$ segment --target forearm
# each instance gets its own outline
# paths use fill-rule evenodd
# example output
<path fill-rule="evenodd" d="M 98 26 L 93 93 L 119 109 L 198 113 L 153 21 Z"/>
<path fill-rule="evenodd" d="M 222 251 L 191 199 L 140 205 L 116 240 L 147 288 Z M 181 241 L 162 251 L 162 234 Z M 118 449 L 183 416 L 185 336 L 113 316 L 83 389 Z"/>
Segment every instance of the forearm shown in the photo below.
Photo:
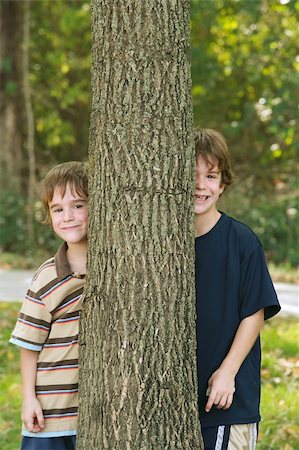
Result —
<path fill-rule="evenodd" d="M 264 310 L 262 309 L 254 314 L 243 319 L 240 324 L 238 328 L 232 344 L 230 349 L 227 355 L 223 361 L 220 367 L 225 368 L 231 372 L 235 377 L 238 372 L 241 366 L 254 344 L 259 334 L 264 321 Z"/>
<path fill-rule="evenodd" d="M 35 397 L 35 386 L 37 366 L 37 361 L 39 353 L 35 351 L 29 350 L 21 347 L 20 356 L 21 366 L 22 382 L 22 386 L 23 398 Z"/>
<path fill-rule="evenodd" d="M 235 377 L 244 361 L 254 344 L 257 338 L 264 320 L 264 313 L 263 309 L 256 313 L 243 319 L 240 324 L 235 335 L 233 342 L 227 355 L 222 362 L 219 368 L 213 373 L 208 382 L 208 391 L 207 389 L 208 400 L 205 409 L 208 413 L 214 403 L 218 409 L 228 409 L 232 403 L 235 390 Z"/>
<path fill-rule="evenodd" d="M 22 414 L 22 419 L 28 431 L 33 432 L 40 432 L 44 427 L 44 419 L 41 406 L 36 396 L 35 387 L 37 366 L 38 352 L 33 351 L 22 348 L 21 351 L 21 362 L 22 384 L 23 397 Z"/>

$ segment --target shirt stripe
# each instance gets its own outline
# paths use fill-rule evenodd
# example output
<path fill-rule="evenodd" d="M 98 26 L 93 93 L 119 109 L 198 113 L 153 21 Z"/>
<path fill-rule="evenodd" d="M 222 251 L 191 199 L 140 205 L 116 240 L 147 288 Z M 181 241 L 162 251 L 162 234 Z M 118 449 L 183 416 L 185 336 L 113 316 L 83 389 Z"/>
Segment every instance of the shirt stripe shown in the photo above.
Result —
<path fill-rule="evenodd" d="M 73 389 L 71 390 L 65 390 L 61 391 L 59 390 L 55 390 L 48 392 L 50 391 L 38 391 L 36 392 L 37 396 L 46 395 L 65 395 L 69 394 L 78 393 L 78 388 L 77 390 Z"/>
<path fill-rule="evenodd" d="M 39 297 L 42 299 L 44 299 L 50 295 L 53 291 L 57 289 L 61 286 L 66 283 L 70 280 L 73 279 L 73 276 L 69 276 L 64 280 L 58 283 L 43 294 Z"/>
<path fill-rule="evenodd" d="M 18 346 L 19 347 L 24 348 L 30 350 L 37 351 L 39 352 L 42 348 L 42 346 L 35 345 L 25 341 L 23 341 L 20 339 L 15 338 L 12 336 L 9 341 L 11 343 Z"/>
<path fill-rule="evenodd" d="M 33 434 L 37 437 L 72 435 L 77 426 L 78 388 L 78 371 L 79 319 L 82 294 L 85 281 L 83 277 L 77 277 L 73 276 L 66 257 L 67 245 L 63 244 L 58 251 L 54 259 L 46 261 L 37 272 L 26 295 L 22 308 L 10 341 L 18 346 L 39 352 L 38 359 L 35 389 L 45 417 L 45 426 L 42 433 Z M 22 434 L 27 436 L 32 434 L 23 426 Z"/>
<path fill-rule="evenodd" d="M 21 318 L 19 318 L 18 321 L 19 322 L 27 326 L 34 327 L 32 328 L 37 328 L 45 331 L 48 332 L 49 328 L 45 326 L 36 324 L 33 323 L 28 321 Z"/>

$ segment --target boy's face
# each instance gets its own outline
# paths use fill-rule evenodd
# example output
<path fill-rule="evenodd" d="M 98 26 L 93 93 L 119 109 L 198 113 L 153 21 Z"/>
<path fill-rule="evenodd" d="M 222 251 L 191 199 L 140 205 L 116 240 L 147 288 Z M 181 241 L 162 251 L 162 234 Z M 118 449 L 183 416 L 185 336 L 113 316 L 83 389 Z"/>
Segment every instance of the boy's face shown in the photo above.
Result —
<path fill-rule="evenodd" d="M 55 188 L 52 200 L 49 203 L 49 209 L 53 230 L 58 236 L 69 244 L 85 243 L 87 240 L 88 218 L 88 199 L 82 194 L 78 194 L 75 189 L 71 189 L 70 185 L 67 185 L 63 198 L 59 188 Z"/>
<path fill-rule="evenodd" d="M 217 209 L 216 204 L 225 187 L 221 182 L 221 173 L 218 167 L 218 162 L 212 159 L 209 165 L 203 157 L 199 156 L 196 162 L 195 188 L 194 201 L 194 209 L 195 215 L 208 215 L 210 211 L 213 213 Z"/>

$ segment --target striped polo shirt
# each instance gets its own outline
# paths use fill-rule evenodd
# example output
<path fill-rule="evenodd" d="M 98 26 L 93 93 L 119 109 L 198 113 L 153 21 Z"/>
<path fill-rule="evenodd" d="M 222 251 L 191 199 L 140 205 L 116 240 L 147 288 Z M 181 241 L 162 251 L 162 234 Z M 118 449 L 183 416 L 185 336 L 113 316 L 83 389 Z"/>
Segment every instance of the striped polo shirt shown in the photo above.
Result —
<path fill-rule="evenodd" d="M 42 437 L 66 436 L 76 434 L 78 407 L 78 348 L 79 314 L 85 277 L 72 273 L 66 256 L 67 244 L 63 243 L 60 247 L 55 257 L 48 260 L 38 269 L 33 279 L 24 301 L 15 327 L 11 337 L 10 342 L 24 348 L 39 352 L 37 364 L 36 393 L 44 414 L 45 424 L 43 431 L 38 433 L 31 433 L 23 426 L 22 432 L 23 436 Z"/>

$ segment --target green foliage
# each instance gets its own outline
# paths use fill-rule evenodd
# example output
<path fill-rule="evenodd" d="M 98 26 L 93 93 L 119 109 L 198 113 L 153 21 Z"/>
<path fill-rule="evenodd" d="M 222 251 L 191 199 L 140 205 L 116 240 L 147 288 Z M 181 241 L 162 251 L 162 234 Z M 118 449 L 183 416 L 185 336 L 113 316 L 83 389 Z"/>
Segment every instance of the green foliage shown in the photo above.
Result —
<path fill-rule="evenodd" d="M 26 200 L 25 196 L 11 192 L 0 191 L 0 232 L 1 252 L 9 252 L 21 254 L 27 256 L 42 253 L 46 258 L 53 255 L 59 244 L 52 230 L 47 226 L 40 223 L 41 212 L 39 203 L 36 203 L 35 208 L 34 230 L 35 236 L 34 242 L 32 242 L 26 237 L 29 235 L 27 223 Z M 39 260 L 33 266 L 37 267 Z"/>
<path fill-rule="evenodd" d="M 24 199 L 17 197 L 14 193 L 8 192 L 7 193 L 1 192 L 0 211 L 0 239 L 2 247 L 2 251 L 8 249 L 13 251 L 19 248 L 20 243 L 22 247 L 22 241 L 24 240 L 25 232 L 25 228 L 26 228 L 24 224 L 25 216 L 24 212 L 25 208 L 25 203 Z"/>
<path fill-rule="evenodd" d="M 3 58 L 0 62 L 2 73 L 7 76 L 5 76 L 4 86 L 4 90 L 7 95 L 11 97 L 15 95 L 17 92 L 17 86 L 16 82 L 12 79 L 9 78 L 13 76 L 13 70 L 11 58 L 7 57 Z"/>
<path fill-rule="evenodd" d="M 295 195 L 290 196 L 286 195 L 277 196 L 273 202 L 267 195 L 261 195 L 256 198 L 253 194 L 253 190 L 250 185 L 252 180 L 243 183 L 237 182 L 235 186 L 229 191 L 222 196 L 219 207 L 237 219 L 247 224 L 259 237 L 264 247 L 268 260 L 275 264 L 287 263 L 291 267 L 296 267 L 299 263 L 298 245 L 299 239 L 298 221 L 299 211 L 298 197 Z"/>
<path fill-rule="evenodd" d="M 260 439 L 257 450 L 297 450 L 299 440 L 299 424 L 297 410 L 297 387 L 299 375 L 298 366 L 299 362 L 298 355 L 298 319 L 289 318 L 276 318 L 266 322 L 262 334 L 263 352 L 262 375 L 262 394 L 261 407 L 262 421 L 260 429 Z M 1 331 L 0 338 L 0 448 L 7 450 L 16 450 L 19 444 L 21 424 L 20 418 L 21 398 L 21 379 L 19 369 L 19 350 L 8 342 L 10 335 L 15 323 L 20 306 L 20 303 L 0 303 L 0 327 Z"/>
<path fill-rule="evenodd" d="M 299 79 L 296 73 L 298 66 L 297 45 L 299 37 L 298 19 L 299 1 L 281 1 L 255 0 L 246 2 L 230 0 L 216 0 L 212 2 L 193 0 L 192 5 L 193 96 L 195 125 L 214 128 L 223 132 L 227 139 L 232 153 L 235 170 L 242 180 L 253 177 L 255 181 L 253 189 L 256 194 L 267 191 L 273 191 L 273 182 L 293 182 L 295 177 L 294 170 L 298 148 L 298 129 L 295 128 L 297 111 Z"/>
<path fill-rule="evenodd" d="M 254 229 L 260 238 L 267 252 L 268 259 L 275 263 L 279 263 L 286 260 L 293 268 L 299 264 L 299 256 L 297 247 L 298 239 L 298 209 L 289 205 L 289 201 L 279 201 L 274 204 L 265 199 L 259 203 L 258 208 L 254 208 L 249 211 L 243 211 L 242 220 L 244 216 L 245 222 Z"/>
<path fill-rule="evenodd" d="M 45 0 L 41 2 L 33 2 L 31 8 L 31 34 L 30 55 L 31 61 L 30 80 L 33 91 L 34 112 L 36 127 L 36 139 L 38 150 L 38 161 L 40 165 L 78 159 L 80 160 L 86 158 L 89 120 L 90 70 L 91 39 L 90 26 L 90 3 L 85 1 L 58 1 Z"/>
<path fill-rule="evenodd" d="M 249 1 L 221 0 L 206 1 L 191 0 L 192 48 L 192 63 L 194 122 L 196 126 L 211 127 L 220 130 L 226 136 L 232 156 L 233 167 L 239 179 L 238 185 L 227 198 L 225 210 L 235 217 L 253 227 L 263 242 L 270 259 L 277 263 L 287 262 L 294 266 L 298 260 L 298 232 L 295 223 L 298 218 L 298 205 L 294 200 L 298 193 L 296 182 L 299 142 L 296 121 L 299 86 L 298 71 L 299 67 L 298 52 L 299 30 L 298 26 L 299 0 L 253 0 Z M 68 160 L 85 159 L 87 154 L 90 98 L 91 22 L 90 2 L 85 0 L 64 0 L 58 1 L 45 0 L 31 3 L 30 44 L 30 85 L 32 92 L 35 128 L 35 150 L 37 162 L 37 174 L 39 181 L 53 165 Z M 23 252 L 32 247 L 28 240 L 24 198 L 16 198 L 13 193 L 6 193 L 7 197 L 0 212 L 2 250 Z M 36 223 L 37 242 L 48 247 L 50 232 Z M 5 88 L 15 98 L 21 87 L 9 81 Z M 11 60 L 6 59 L 1 63 L 4 74 L 11 74 Z M 26 186 L 28 174 L 25 173 L 21 184 Z"/>

